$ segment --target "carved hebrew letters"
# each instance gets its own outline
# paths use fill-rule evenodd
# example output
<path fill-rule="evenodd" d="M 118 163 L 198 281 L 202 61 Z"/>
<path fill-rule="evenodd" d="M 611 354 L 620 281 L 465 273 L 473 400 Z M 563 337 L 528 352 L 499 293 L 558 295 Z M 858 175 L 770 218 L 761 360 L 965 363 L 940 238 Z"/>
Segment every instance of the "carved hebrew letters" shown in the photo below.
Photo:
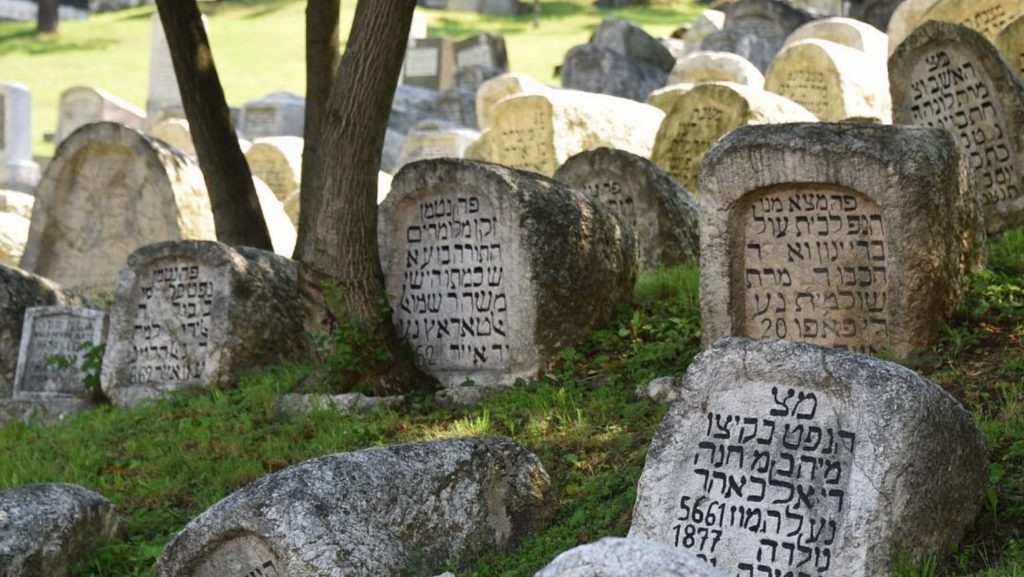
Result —
<path fill-rule="evenodd" d="M 15 386 L 15 396 L 78 396 L 84 393 L 83 374 L 79 367 L 84 353 L 80 348 L 84 343 L 94 344 L 98 323 L 102 326 L 102 317 L 81 316 L 68 312 L 51 314 L 40 314 L 33 317 L 30 324 L 26 323 L 26 330 L 32 331 L 27 336 L 30 340 L 24 350 L 25 357 L 21 365 L 21 373 Z M 65 360 L 68 364 L 58 363 L 57 358 Z"/>
<path fill-rule="evenodd" d="M 602 203 L 623 215 L 632 226 L 636 229 L 637 221 L 635 191 L 629 186 L 623 186 L 623 183 L 617 180 L 602 180 L 591 182 L 582 186 L 582 191 L 591 196 L 598 198 Z"/>
<path fill-rule="evenodd" d="M 520 169 L 545 174 L 553 174 L 555 161 L 550 150 L 553 135 L 550 115 L 550 111 L 542 108 L 535 108 L 531 110 L 521 110 L 514 114 L 507 113 L 497 118 L 495 128 L 500 136 L 495 141 L 495 156 L 498 163 Z"/>
<path fill-rule="evenodd" d="M 508 301 L 499 215 L 487 198 L 470 195 L 446 194 L 422 201 L 414 218 L 406 229 L 406 244 L 400 300 L 399 331 L 413 346 L 417 366 L 438 370 L 453 369 L 503 369 L 510 365 L 508 331 Z"/>
<path fill-rule="evenodd" d="M 786 74 L 779 87 L 779 93 L 784 95 L 801 105 L 820 118 L 827 118 L 831 98 L 842 98 L 838 90 L 829 95 L 829 85 L 823 72 L 811 70 L 794 70 Z"/>
<path fill-rule="evenodd" d="M 690 190 L 697 190 L 697 178 L 704 155 L 720 137 L 739 126 L 736 111 L 711 103 L 704 104 L 681 112 L 678 118 L 677 128 L 666 156 L 660 164 L 668 172 L 674 176 L 679 183 Z"/>
<path fill-rule="evenodd" d="M 206 557 L 191 575 L 195 577 L 288 577 L 287 569 L 274 553 L 263 538 L 253 535 L 245 535 L 230 540 L 219 546 Z"/>
<path fill-rule="evenodd" d="M 887 243 L 880 207 L 864 196 L 851 191 L 798 188 L 752 194 L 741 225 L 744 229 L 742 280 L 739 287 L 743 295 L 742 335 L 754 338 L 785 338 L 860 352 L 874 352 L 888 345 Z"/>
<path fill-rule="evenodd" d="M 765 385 L 760 411 L 736 414 L 734 405 L 723 402 L 713 403 L 706 415 L 706 428 L 683 478 L 675 524 L 666 528 L 670 542 L 739 577 L 805 577 L 829 575 L 833 554 L 841 546 L 843 521 L 848 507 L 846 497 L 857 439 L 855 433 L 842 428 L 831 406 L 831 400 L 822 394 L 788 387 Z"/>

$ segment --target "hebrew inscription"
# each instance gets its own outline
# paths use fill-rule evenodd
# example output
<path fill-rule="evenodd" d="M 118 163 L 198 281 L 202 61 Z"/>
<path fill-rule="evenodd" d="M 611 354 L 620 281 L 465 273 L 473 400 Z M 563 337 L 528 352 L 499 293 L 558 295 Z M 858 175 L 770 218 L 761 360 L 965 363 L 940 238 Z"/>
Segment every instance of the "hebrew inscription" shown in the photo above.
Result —
<path fill-rule="evenodd" d="M 501 370 L 510 367 L 508 329 L 508 304 L 499 215 L 487 199 L 473 195 L 449 194 L 422 201 L 412 221 L 405 230 L 406 247 L 398 315 L 400 332 L 413 346 L 417 365 L 431 370 L 488 369 Z"/>
<path fill-rule="evenodd" d="M 245 535 L 223 543 L 198 565 L 193 577 L 288 577 L 288 572 L 263 538 L 255 535 Z"/>
<path fill-rule="evenodd" d="M 955 135 L 960 146 L 968 157 L 983 205 L 992 205 L 1021 196 L 1020 177 L 1013 137 L 1007 125 L 1002 103 L 981 63 L 967 52 L 951 46 L 935 50 L 916 63 L 911 74 L 910 109 L 913 122 L 947 129 Z"/>
<path fill-rule="evenodd" d="M 707 102 L 692 107 L 676 106 L 672 119 L 665 119 L 675 123 L 674 134 L 668 146 L 659 145 L 657 163 L 688 190 L 697 191 L 700 167 L 706 153 L 717 140 L 743 123 L 742 111 L 730 101 L 723 106 Z"/>
<path fill-rule="evenodd" d="M 80 396 L 84 394 L 84 372 L 80 369 L 85 352 L 82 348 L 100 343 L 104 314 L 97 311 L 83 311 L 79 315 L 63 306 L 49 313 L 45 308 L 29 309 L 30 313 L 26 316 L 25 331 L 21 348 L 17 378 L 15 384 L 15 397 Z"/>
<path fill-rule="evenodd" d="M 706 428 L 683 478 L 675 523 L 668 529 L 670 542 L 739 577 L 805 577 L 829 575 L 834 551 L 841 545 L 850 473 L 857 441 L 855 433 L 842 428 L 827 396 L 794 388 L 764 385 L 762 403 L 717 401 L 706 415 Z M 736 407 L 764 407 L 760 410 L 734 411 Z"/>
<path fill-rule="evenodd" d="M 743 291 L 743 335 L 753 338 L 774 338 L 796 340 L 869 354 L 887 346 L 889 340 L 886 235 L 881 210 L 873 201 L 853 191 L 819 190 L 807 188 L 754 193 L 740 225 L 744 227 L 743 268 L 740 286 Z"/>
<path fill-rule="evenodd" d="M 820 118 L 827 118 L 830 102 L 829 85 L 823 72 L 811 70 L 795 70 L 788 73 L 780 83 L 778 92 L 801 105 Z M 834 94 L 834 98 L 842 98 L 837 90 Z"/>
<path fill-rule="evenodd" d="M 555 168 L 554 153 L 551 149 L 553 138 L 551 111 L 531 106 L 532 110 L 515 110 L 509 109 L 497 119 L 495 128 L 499 136 L 492 141 L 499 164 L 543 174 L 552 174 Z"/>
<path fill-rule="evenodd" d="M 635 193 L 630 185 L 625 186 L 619 180 L 602 180 L 586 183 L 581 187 L 583 192 L 598 199 L 607 206 L 623 215 L 633 227 L 637 228 L 637 214 L 635 204 Z"/>

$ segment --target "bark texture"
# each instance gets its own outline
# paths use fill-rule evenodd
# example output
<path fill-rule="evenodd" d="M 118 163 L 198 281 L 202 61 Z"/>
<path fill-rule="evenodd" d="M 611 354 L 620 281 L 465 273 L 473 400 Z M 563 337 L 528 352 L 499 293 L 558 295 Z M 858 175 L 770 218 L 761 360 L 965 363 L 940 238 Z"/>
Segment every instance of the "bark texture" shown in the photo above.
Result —
<path fill-rule="evenodd" d="M 59 18 L 59 0 L 38 0 L 37 33 L 41 34 L 46 33 L 54 33 L 57 31 Z"/>

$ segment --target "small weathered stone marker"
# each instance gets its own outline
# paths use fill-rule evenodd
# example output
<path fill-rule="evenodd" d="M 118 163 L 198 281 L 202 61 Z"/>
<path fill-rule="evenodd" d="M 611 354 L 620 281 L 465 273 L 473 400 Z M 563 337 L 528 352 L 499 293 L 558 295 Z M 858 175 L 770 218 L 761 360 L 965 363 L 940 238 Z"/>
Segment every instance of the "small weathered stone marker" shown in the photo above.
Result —
<path fill-rule="evenodd" d="M 957 541 L 980 511 L 988 480 L 985 441 L 969 413 L 949 394 L 909 369 L 887 361 L 801 343 L 728 338 L 698 356 L 689 367 L 679 390 L 680 396 L 662 422 L 651 445 L 639 484 L 629 536 L 684 548 L 733 575 L 820 575 L 828 577 L 889 576 L 900 560 L 915 563 Z"/>
<path fill-rule="evenodd" d="M 402 73 L 402 79 L 403 83 L 439 91 L 447 90 L 453 86 L 455 69 L 454 42 L 448 38 L 424 38 L 422 39 L 411 39 L 407 48 Z"/>
<path fill-rule="evenodd" d="M 456 70 L 473 66 L 482 66 L 500 73 L 508 72 L 508 59 L 504 37 L 499 34 L 481 33 L 474 36 L 455 42 L 453 48 Z"/>
<path fill-rule="evenodd" d="M 741 56 L 728 52 L 695 51 L 677 61 L 669 76 L 666 84 L 670 85 L 683 83 L 690 84 L 697 84 L 707 82 L 731 82 L 759 89 L 764 87 L 764 75 L 751 63 Z"/>
<path fill-rule="evenodd" d="M 139 130 L 143 129 L 146 119 L 146 112 L 104 90 L 87 86 L 74 86 L 61 93 L 58 111 L 58 123 L 54 142 L 59 144 L 76 129 L 86 124 L 103 121 L 115 122 Z"/>
<path fill-rule="evenodd" d="M 31 93 L 27 86 L 11 83 L 0 83 L 0 187 L 31 193 L 40 179 L 39 165 L 33 160 L 31 140 Z"/>
<path fill-rule="evenodd" d="M 979 33 L 960 25 L 936 21 L 923 24 L 902 43 L 889 61 L 894 121 L 898 123 L 943 127 L 954 135 L 968 161 L 984 211 L 985 225 L 990 233 L 1024 223 L 1024 86 L 990 43 Z"/>
<path fill-rule="evenodd" d="M 723 139 L 706 155 L 701 174 L 701 309 L 705 344 L 728 334 L 758 338 L 783 338 L 862 352 L 888 351 L 895 359 L 926 351 L 937 339 L 940 321 L 948 317 L 960 299 L 964 274 L 981 248 L 977 202 L 953 138 L 941 129 L 849 124 L 800 124 L 741 128 Z"/>
<path fill-rule="evenodd" d="M 84 382 L 85 374 L 81 369 L 86 353 L 84 346 L 94 347 L 104 344 L 107 315 L 104 311 L 70 306 L 46 306 L 28 308 L 25 314 L 13 395 L 15 399 L 81 398 L 86 396 Z M 54 357 L 60 357 L 69 366 L 61 366 Z"/>

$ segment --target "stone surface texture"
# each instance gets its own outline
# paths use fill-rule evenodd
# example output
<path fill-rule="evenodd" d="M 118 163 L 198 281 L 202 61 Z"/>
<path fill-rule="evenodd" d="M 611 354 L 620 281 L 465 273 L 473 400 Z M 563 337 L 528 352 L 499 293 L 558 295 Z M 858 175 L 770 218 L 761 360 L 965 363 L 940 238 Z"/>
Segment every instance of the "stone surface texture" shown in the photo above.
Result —
<path fill-rule="evenodd" d="M 300 188 L 301 181 L 303 138 L 291 136 L 257 138 L 245 154 L 247 162 L 253 176 L 259 178 L 270 187 L 279 200 L 283 202 Z"/>
<path fill-rule="evenodd" d="M 87 342 L 91 348 L 105 343 L 107 315 L 104 311 L 80 307 L 58 305 L 28 308 L 25 313 L 13 394 L 15 399 L 83 398 L 87 396 L 84 383 L 86 373 L 81 369 L 86 353 L 82 348 Z M 50 358 L 60 356 L 70 361 L 70 367 L 51 366 Z"/>
<path fill-rule="evenodd" d="M 701 49 L 707 51 L 733 52 L 742 56 L 751 62 L 761 71 L 766 71 L 770 63 L 781 48 L 786 38 L 796 29 L 810 20 L 811 16 L 806 12 L 794 7 L 782 0 L 739 0 L 722 5 L 721 10 L 727 15 L 723 29 L 706 36 L 701 45 Z"/>
<path fill-rule="evenodd" d="M 814 573 L 841 577 L 881 577 L 891 575 L 900 558 L 914 563 L 956 542 L 980 511 L 988 478 L 985 443 L 970 414 L 949 394 L 909 369 L 887 361 L 801 343 L 724 338 L 695 359 L 684 376 L 679 396 L 659 427 L 650 448 L 640 482 L 629 536 L 679 546 L 715 561 L 728 574 L 746 574 L 747 570 Z"/>
<path fill-rule="evenodd" d="M 648 97 L 647 104 L 655 107 L 667 114 L 669 113 L 679 97 L 693 89 L 695 85 L 687 83 L 679 83 L 677 84 L 671 84 L 663 88 L 656 90 Z"/>
<path fill-rule="evenodd" d="M 938 337 L 939 325 L 958 305 L 964 277 L 983 248 L 978 205 L 963 160 L 952 137 L 940 129 L 848 124 L 799 124 L 740 128 L 722 140 L 706 155 L 701 174 L 701 299 L 703 336 L 706 344 L 721 336 L 740 335 L 755 338 L 785 338 L 870 353 L 884 350 L 898 360 L 928 350 Z"/>
<path fill-rule="evenodd" d="M 119 275 L 110 317 L 110 327 L 101 378 L 103 391 L 116 406 L 133 406 L 175 390 L 197 386 L 217 386 L 232 383 L 239 371 L 297 353 L 303 345 L 301 304 L 297 286 L 297 265 L 292 261 L 265 251 L 206 241 L 181 241 L 150 244 L 134 252 Z"/>
<path fill-rule="evenodd" d="M 35 199 L 33 195 L 17 191 L 0 189 L 0 212 L 18 215 L 27 219 L 31 219 Z"/>
<path fill-rule="evenodd" d="M 428 117 L 438 97 L 438 93 L 434 90 L 407 84 L 399 84 L 396 88 L 395 96 L 393 101 L 387 129 L 405 135 L 418 123 Z"/>
<path fill-rule="evenodd" d="M 902 0 L 893 12 L 886 30 L 889 40 L 889 53 L 892 54 L 900 43 L 922 22 L 921 18 L 926 11 L 940 0 Z"/>
<path fill-rule="evenodd" d="M 784 47 L 802 40 L 814 39 L 825 40 L 855 49 L 865 54 L 877 65 L 884 65 L 888 57 L 888 35 L 872 25 L 855 19 L 843 17 L 834 17 L 813 20 L 797 29 L 787 37 Z"/>
<path fill-rule="evenodd" d="M 22 258 L 30 229 L 30 219 L 17 214 L 0 211 L 0 264 L 11 266 L 17 266 Z"/>
<path fill-rule="evenodd" d="M 297 240 L 297 224 L 293 223 L 290 216 L 287 212 L 283 203 L 269 186 L 257 177 L 253 177 L 254 186 L 264 219 L 270 236 L 273 252 L 289 259 L 293 253 Z"/>
<path fill-rule="evenodd" d="M 414 129 L 405 139 L 397 164 L 399 168 L 411 162 L 422 160 L 438 158 L 463 158 L 468 147 L 480 138 L 480 133 L 470 129 L 439 125 L 434 125 L 420 129 Z"/>
<path fill-rule="evenodd" d="M 604 19 L 594 33 L 590 44 L 621 54 L 631 60 L 644 63 L 666 73 L 671 70 L 675 62 L 670 52 L 656 39 L 634 23 L 620 18 L 609 17 Z"/>
<path fill-rule="evenodd" d="M 689 552 L 671 546 L 640 539 L 606 537 L 596 542 L 578 546 L 561 554 L 533 577 L 726 577 L 726 573 L 709 565 Z"/>
<path fill-rule="evenodd" d="M 644 102 L 651 92 L 665 84 L 667 77 L 667 73 L 648 63 L 631 59 L 615 51 L 592 44 L 584 44 L 568 50 L 562 65 L 561 78 L 562 88 L 609 95 Z"/>
<path fill-rule="evenodd" d="M 85 555 L 105 541 L 113 538 L 118 524 L 117 516 L 111 503 L 101 495 L 79 486 L 66 484 L 38 484 L 0 491 L 0 575 L 12 577 L 70 577 L 72 567 L 84 559 Z"/>
<path fill-rule="evenodd" d="M 668 85 L 684 83 L 691 84 L 720 81 L 732 82 L 754 88 L 760 89 L 764 87 L 764 75 L 751 63 L 740 55 L 726 52 L 695 51 L 676 62 L 667 80 Z"/>
<path fill-rule="evenodd" d="M 676 183 L 674 179 L 648 160 L 628 152 L 606 148 L 600 148 L 574 155 L 557 170 L 553 178 L 587 194 L 619 213 L 633 227 L 639 251 L 641 270 L 650 270 L 682 264 L 697 264 L 699 257 L 699 209 L 692 195 Z"/>
<path fill-rule="evenodd" d="M 480 130 L 485 130 L 491 127 L 492 123 L 491 116 L 491 111 L 496 102 L 504 98 L 519 94 L 541 94 L 551 90 L 548 86 L 528 75 L 520 73 L 506 73 L 487 80 L 480 85 L 476 93 L 476 109 L 478 126 Z"/>
<path fill-rule="evenodd" d="M 168 118 L 157 123 L 150 128 L 148 132 L 151 136 L 162 141 L 188 156 L 195 157 L 196 153 L 190 130 L 188 121 L 180 118 Z"/>
<path fill-rule="evenodd" d="M 247 574 L 259 567 L 265 576 L 270 568 L 282 577 L 401 577 L 409 574 L 414 563 L 418 574 L 432 575 L 449 562 L 468 562 L 488 548 L 504 551 L 540 527 L 554 502 L 547 474 L 537 457 L 507 438 L 475 438 L 421 443 L 336 454 L 308 461 L 257 480 L 218 503 L 188 524 L 165 548 L 157 566 L 157 577 L 218 577 Z"/>
<path fill-rule="evenodd" d="M 287 417 L 306 414 L 316 411 L 333 411 L 340 415 L 353 414 L 365 414 L 377 408 L 395 409 L 404 404 L 405 400 L 403 396 L 372 397 L 356 393 L 350 393 L 334 395 L 320 394 L 306 394 L 291 393 L 280 396 L 275 403 L 275 409 L 278 414 Z"/>

